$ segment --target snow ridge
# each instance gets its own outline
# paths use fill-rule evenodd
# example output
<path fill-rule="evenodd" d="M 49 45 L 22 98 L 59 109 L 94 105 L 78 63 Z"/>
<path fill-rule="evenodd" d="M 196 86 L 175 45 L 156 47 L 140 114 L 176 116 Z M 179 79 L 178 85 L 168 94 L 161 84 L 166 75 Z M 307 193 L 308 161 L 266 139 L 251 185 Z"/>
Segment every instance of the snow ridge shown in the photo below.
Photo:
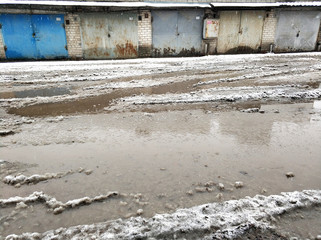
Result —
<path fill-rule="evenodd" d="M 127 103 L 131 103 L 135 105 L 154 104 L 186 103 L 216 102 L 221 101 L 229 102 L 266 99 L 264 100 L 276 100 L 280 98 L 287 99 L 317 99 L 321 98 L 321 89 L 305 90 L 298 90 L 294 91 L 291 87 L 288 89 L 275 89 L 271 90 L 263 89 L 259 90 L 254 87 L 253 90 L 258 90 L 253 92 L 246 92 L 235 94 L 219 94 L 215 93 L 217 89 L 208 89 L 189 93 L 179 94 L 175 94 L 155 95 L 147 96 L 143 95 L 132 97 L 126 97 L 119 100 Z"/>
<path fill-rule="evenodd" d="M 47 173 L 43 175 L 37 174 L 32 175 L 28 177 L 29 176 L 22 175 L 12 176 L 14 175 L 9 175 L 3 178 L 3 182 L 7 184 L 12 185 L 20 184 L 20 185 L 33 183 L 34 184 L 39 183 L 37 182 L 45 181 L 51 179 L 56 179 L 61 178 L 67 175 L 72 174 L 75 172 L 71 170 L 67 172 L 57 173 Z"/>
<path fill-rule="evenodd" d="M 232 200 L 220 203 L 212 203 L 198 206 L 187 209 L 180 209 L 171 214 L 158 214 L 151 218 L 133 217 L 127 220 L 120 219 L 106 222 L 88 225 L 81 225 L 68 228 L 60 228 L 56 230 L 51 230 L 42 234 L 38 233 L 25 233 L 21 235 L 11 235 L 7 236 L 6 240 L 30 239 L 88 239 L 187 239 L 230 239 L 241 236 L 252 228 L 267 230 L 273 230 L 273 226 L 271 222 L 275 216 L 280 215 L 286 212 L 290 212 L 298 208 L 304 208 L 316 206 L 321 204 L 321 190 L 305 190 L 301 192 L 289 192 L 278 195 L 265 196 L 259 195 L 238 200 Z"/>
<path fill-rule="evenodd" d="M 77 199 L 67 201 L 66 203 L 59 201 L 55 198 L 42 192 L 35 192 L 30 195 L 26 197 L 19 197 L 19 196 L 8 198 L 10 199 L 0 199 L 0 207 L 7 207 L 14 204 L 22 203 L 26 204 L 27 203 L 31 203 L 38 202 L 43 203 L 47 206 L 46 207 L 52 210 L 54 214 L 59 214 L 69 208 L 73 208 L 82 205 L 86 205 L 99 201 L 103 201 L 114 197 L 119 196 L 119 193 L 114 191 L 115 192 L 109 192 L 105 195 L 101 195 L 90 198 L 91 197 L 85 197 Z"/>

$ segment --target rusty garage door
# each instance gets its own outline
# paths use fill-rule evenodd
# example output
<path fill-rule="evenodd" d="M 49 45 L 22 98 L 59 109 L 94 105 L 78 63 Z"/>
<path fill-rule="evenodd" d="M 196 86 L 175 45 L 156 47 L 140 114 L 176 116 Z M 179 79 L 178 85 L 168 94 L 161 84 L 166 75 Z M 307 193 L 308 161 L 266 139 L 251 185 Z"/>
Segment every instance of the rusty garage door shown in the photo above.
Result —
<path fill-rule="evenodd" d="M 220 14 L 220 25 L 218 39 L 218 44 L 217 49 L 218 53 L 230 53 L 245 52 L 243 53 L 259 52 L 260 50 L 262 37 L 264 18 L 264 11 L 221 11 Z"/>
<path fill-rule="evenodd" d="M 275 44 L 275 51 L 281 52 L 296 51 L 308 51 L 315 50 L 317 38 L 318 33 L 320 24 L 320 11 L 280 11 L 278 15 L 278 20 L 276 33 Z"/>
<path fill-rule="evenodd" d="M 153 47 L 153 56 L 159 57 L 160 56 L 196 56 L 202 54 L 202 24 L 204 12 L 203 10 L 156 10 L 152 11 L 152 15 L 153 19 L 152 26 L 153 31 L 152 35 Z"/>
<path fill-rule="evenodd" d="M 80 16 L 81 22 L 81 28 L 82 46 L 85 59 L 130 58 L 138 57 L 138 16 L 137 12 L 116 12 L 112 13 L 95 13 L 83 14 Z"/>

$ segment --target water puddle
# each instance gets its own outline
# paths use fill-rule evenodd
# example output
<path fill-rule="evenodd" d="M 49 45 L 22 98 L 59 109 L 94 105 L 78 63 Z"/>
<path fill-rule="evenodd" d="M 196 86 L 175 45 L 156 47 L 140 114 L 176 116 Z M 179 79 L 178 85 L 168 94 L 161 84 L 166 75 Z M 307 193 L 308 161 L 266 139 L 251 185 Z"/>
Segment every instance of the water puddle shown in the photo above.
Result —
<path fill-rule="evenodd" d="M 56 122 L 39 119 L 34 123 L 23 125 L 20 133 L 5 137 L 3 142 L 8 147 L 0 149 L 0 157 L 9 162 L 18 162 L 35 165 L 22 173 L 26 176 L 34 174 L 56 173 L 74 170 L 74 174 L 33 184 L 24 184 L 19 188 L 0 182 L 0 198 L 5 199 L 14 196 L 28 196 L 36 191 L 41 191 L 63 202 L 88 196 L 92 198 L 111 191 L 122 193 L 119 197 L 99 202 L 99 201 L 68 209 L 57 215 L 47 209 L 43 204 L 33 203 L 23 209 L 7 208 L 1 210 L 2 216 L 9 216 L 14 210 L 17 215 L 0 222 L 0 232 L 6 234 L 36 231 L 40 232 L 61 227 L 98 222 L 114 219 L 140 215 L 147 218 L 157 213 L 171 212 L 178 208 L 187 207 L 213 202 L 237 199 L 258 194 L 270 195 L 282 192 L 310 189 L 320 189 L 321 177 L 321 121 L 310 121 L 313 103 L 259 106 L 266 112 L 247 113 L 239 111 L 217 112 L 206 112 L 202 110 L 175 111 L 151 113 L 133 112 L 71 116 Z M 79 168 L 92 170 L 88 175 L 78 171 Z M 8 169 L 1 170 L 1 180 L 7 173 Z M 236 187 L 235 182 L 242 182 L 244 187 Z M 286 177 L 287 172 L 293 172 L 294 177 Z"/>
<path fill-rule="evenodd" d="M 37 89 L 20 91 L 10 92 L 6 92 L 0 93 L 0 98 L 4 99 L 17 98 L 23 98 L 42 97 L 48 97 L 57 96 L 61 95 L 70 94 L 70 90 L 69 88 L 61 87 L 57 87 L 53 88 Z"/>

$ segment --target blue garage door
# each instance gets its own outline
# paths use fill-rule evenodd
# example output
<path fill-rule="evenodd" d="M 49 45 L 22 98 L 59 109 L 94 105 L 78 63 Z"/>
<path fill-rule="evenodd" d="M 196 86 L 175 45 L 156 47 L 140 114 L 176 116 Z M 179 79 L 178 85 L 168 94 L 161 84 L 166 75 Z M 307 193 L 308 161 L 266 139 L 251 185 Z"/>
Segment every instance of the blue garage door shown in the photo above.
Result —
<path fill-rule="evenodd" d="M 5 47 L 7 59 L 48 59 L 65 58 L 68 56 L 67 47 L 66 36 L 64 28 L 64 15 L 35 15 L 13 14 L 0 14 L 0 21 Z"/>
<path fill-rule="evenodd" d="M 37 57 L 37 52 L 34 38 L 32 38 L 33 31 L 31 26 L 30 17 L 29 15 L 14 15 L 0 14 L 0 21 L 2 28 L 2 33 L 5 44 L 6 56 L 8 59 L 35 58 Z"/>

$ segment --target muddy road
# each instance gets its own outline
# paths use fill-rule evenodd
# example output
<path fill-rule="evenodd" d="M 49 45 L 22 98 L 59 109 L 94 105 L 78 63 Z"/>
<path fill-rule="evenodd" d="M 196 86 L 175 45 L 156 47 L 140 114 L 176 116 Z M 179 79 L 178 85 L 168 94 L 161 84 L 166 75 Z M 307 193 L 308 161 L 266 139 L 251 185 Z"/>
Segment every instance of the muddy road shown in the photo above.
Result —
<path fill-rule="evenodd" d="M 106 239 L 213 239 L 265 236 L 271 239 L 287 239 L 291 237 L 315 239 L 320 235 L 321 173 L 321 53 L 305 53 L 301 54 L 232 55 L 191 58 L 144 59 L 113 61 L 38 62 L 0 63 L 0 239 L 19 239 L 15 234 L 31 239 L 55 237 L 59 239 L 77 238 Z"/>

